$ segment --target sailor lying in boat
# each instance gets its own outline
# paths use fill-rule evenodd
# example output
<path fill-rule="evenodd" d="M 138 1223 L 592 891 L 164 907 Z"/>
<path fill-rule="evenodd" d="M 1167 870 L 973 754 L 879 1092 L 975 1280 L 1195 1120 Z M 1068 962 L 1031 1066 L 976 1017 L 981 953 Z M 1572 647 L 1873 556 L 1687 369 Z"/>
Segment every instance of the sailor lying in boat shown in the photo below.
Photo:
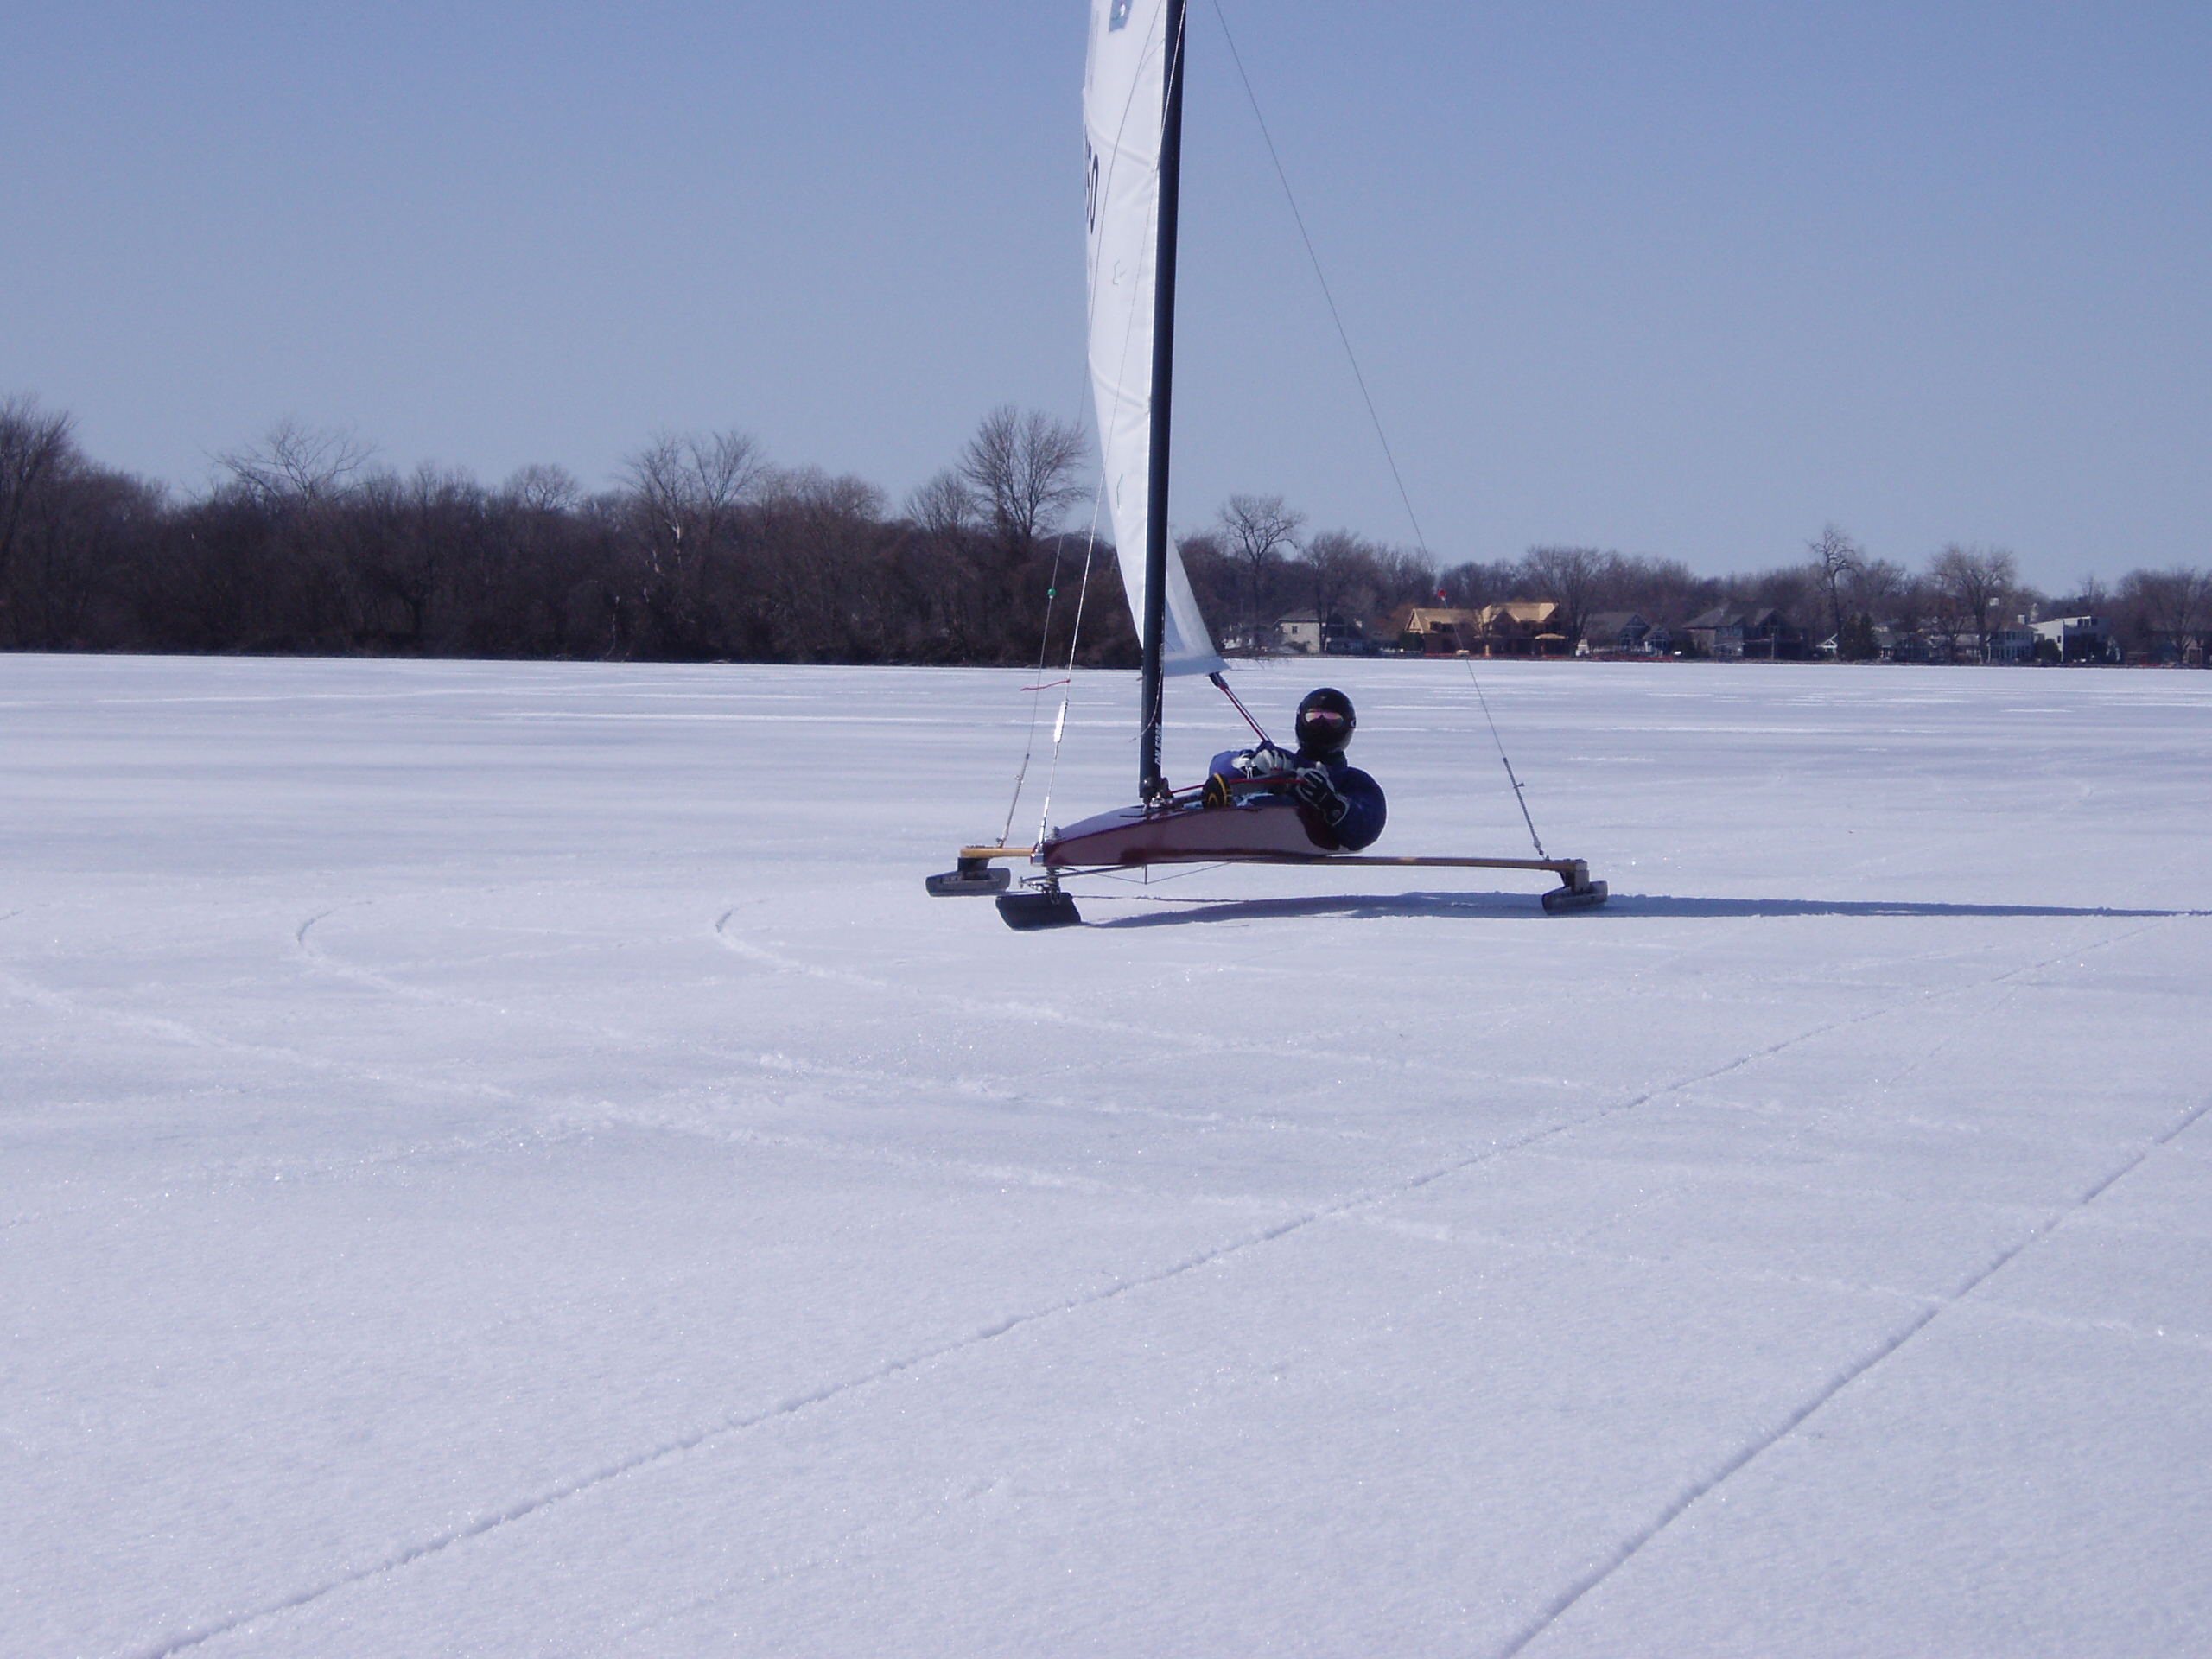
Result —
<path fill-rule="evenodd" d="M 1384 828 L 1387 809 L 1383 791 L 1368 773 L 1351 766 L 1343 756 L 1357 724 L 1351 699 L 1335 688 L 1323 687 L 1310 692 L 1300 702 L 1296 716 L 1297 751 L 1294 755 L 1271 745 L 1217 754 L 1211 764 L 1204 800 L 1208 807 L 1229 805 L 1234 798 L 1229 780 L 1281 778 L 1282 792 L 1296 798 L 1309 834 L 1320 845 L 1344 851 L 1357 851 L 1373 843 Z"/>

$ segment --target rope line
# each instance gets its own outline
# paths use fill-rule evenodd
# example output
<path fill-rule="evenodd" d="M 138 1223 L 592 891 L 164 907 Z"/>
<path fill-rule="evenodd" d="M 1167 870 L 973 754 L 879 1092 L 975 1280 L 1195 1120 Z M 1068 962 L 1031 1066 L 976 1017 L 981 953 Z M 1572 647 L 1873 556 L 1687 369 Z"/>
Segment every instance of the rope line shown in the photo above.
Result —
<path fill-rule="evenodd" d="M 1533 823 L 1525 799 L 1524 787 L 1515 775 L 1490 709 L 1478 677 L 1473 669 L 1471 659 L 1465 660 L 1514 793 L 1540 859 L 1548 858 Z"/>
<path fill-rule="evenodd" d="M 1424 556 L 1433 559 L 1381 420 L 1287 174 L 1218 0 L 1212 0 L 1213 9 L 1290 210 L 1306 248 L 1309 260 L 1361 394 L 1417 543 Z"/>
<path fill-rule="evenodd" d="M 1079 582 L 1075 619 L 1071 629 L 1066 676 L 1061 683 L 1065 688 L 1055 721 L 1047 779 L 1040 807 L 1039 830 L 1033 844 L 1041 847 L 1047 838 L 1051 801 L 1068 710 L 1071 702 L 1076 658 L 1096 543 L 1097 500 L 1103 499 L 1103 475 L 1098 496 L 1094 500 L 1093 517 Z"/>
<path fill-rule="evenodd" d="M 997 844 L 1001 847 L 1007 845 L 1033 754 L 1041 693 L 1051 687 L 1042 683 L 1047 664 L 1051 626 L 1063 551 L 1056 537 L 1052 571 L 1049 578 L 1036 675 L 1040 683 L 1023 689 L 1032 698 L 1024 753 L 1017 772 L 1007 811 Z"/>
<path fill-rule="evenodd" d="M 1305 220 L 1219 0 L 1211 0 L 1213 10 L 1300 235 L 1364 404 L 1420 550 L 1433 567 L 1435 557 L 1427 543 L 1385 430 Z M 1533 823 L 1522 785 L 1514 772 L 1471 658 L 1467 660 L 1468 670 L 1517 804 L 1540 856 L 1548 857 Z"/>
<path fill-rule="evenodd" d="M 1043 839 L 1043 823 L 1049 817 L 1050 799 L 1068 710 L 1071 700 L 1073 679 L 1104 486 L 1103 473 L 1094 499 L 1071 627 L 1067 664 L 1062 678 L 1043 682 L 1048 656 L 1052 607 L 1056 593 L 1062 555 L 1057 544 L 1037 671 L 1040 683 L 1023 689 L 1031 695 L 1031 716 L 1024 753 L 997 845 L 1007 846 L 1033 751 L 1041 693 L 1057 687 L 1064 690 L 1052 731 L 1051 760 L 1040 813 L 1039 843 Z"/>

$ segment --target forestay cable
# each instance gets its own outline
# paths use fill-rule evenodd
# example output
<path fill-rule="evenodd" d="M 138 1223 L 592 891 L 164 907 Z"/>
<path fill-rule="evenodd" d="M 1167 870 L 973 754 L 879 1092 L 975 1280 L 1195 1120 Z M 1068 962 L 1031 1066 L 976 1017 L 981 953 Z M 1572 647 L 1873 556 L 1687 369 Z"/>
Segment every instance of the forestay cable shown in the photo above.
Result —
<path fill-rule="evenodd" d="M 1052 758 L 1041 808 L 1038 844 L 1044 840 L 1057 764 L 1071 696 L 1071 688 L 1087 594 L 1088 581 L 1096 547 L 1097 524 L 1104 483 L 1103 474 L 1094 499 L 1071 627 L 1067 664 L 1062 677 L 1047 683 L 1042 679 L 1049 657 L 1049 638 L 1052 605 L 1056 599 L 1061 554 L 1056 544 L 1038 668 L 1039 683 L 1025 689 L 1033 697 L 1027 739 L 998 845 L 1006 847 L 1033 751 L 1036 723 L 1041 694 L 1049 689 L 1060 688 L 1063 693 L 1052 734 Z"/>

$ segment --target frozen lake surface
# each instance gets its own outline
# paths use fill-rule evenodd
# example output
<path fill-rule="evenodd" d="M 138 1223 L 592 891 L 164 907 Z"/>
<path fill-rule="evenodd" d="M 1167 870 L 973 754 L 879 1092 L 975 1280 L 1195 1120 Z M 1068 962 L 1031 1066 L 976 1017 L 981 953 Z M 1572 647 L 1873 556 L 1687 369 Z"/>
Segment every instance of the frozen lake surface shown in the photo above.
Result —
<path fill-rule="evenodd" d="M 1612 884 L 1606 910 L 1547 918 L 1538 878 L 1478 872 L 1222 870 L 1079 888 L 1088 926 L 1015 935 L 986 903 L 923 895 L 957 844 L 998 836 L 1029 719 L 1018 672 L 0 658 L 0 1650 L 10 1655 L 769 1654 L 2175 1655 L 2212 1643 L 2212 674 L 1541 664 L 1491 667 L 1484 682 L 1547 846 Z M 1392 795 L 1382 853 L 1525 853 L 1525 834 L 1461 665 L 1332 666 L 1362 714 L 1354 753 Z M 1083 678 L 1052 811 L 1068 823 L 1130 793 L 1132 676 Z M 1187 783 L 1239 728 L 1211 689 L 1171 688 L 1169 777 Z M 1241 675 L 1261 717 L 1284 724 L 1308 670 Z M 1035 830 L 1039 755 L 1014 837 Z"/>

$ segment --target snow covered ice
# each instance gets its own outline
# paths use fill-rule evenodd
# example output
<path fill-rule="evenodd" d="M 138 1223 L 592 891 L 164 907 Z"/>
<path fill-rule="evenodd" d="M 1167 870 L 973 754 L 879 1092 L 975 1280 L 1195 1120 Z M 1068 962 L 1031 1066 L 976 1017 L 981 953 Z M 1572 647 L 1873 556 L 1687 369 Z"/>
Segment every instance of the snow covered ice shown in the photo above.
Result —
<path fill-rule="evenodd" d="M 10 1655 L 772 1654 L 2164 1654 L 2212 1645 L 2212 676 L 2148 672 L 1530 664 L 1486 667 L 1484 683 L 1548 848 L 1612 884 L 1605 910 L 1547 918 L 1540 874 L 1237 869 L 1077 887 L 1088 926 L 1017 935 L 983 902 L 925 898 L 921 878 L 1001 828 L 1030 715 L 1014 671 L 0 658 L 0 1650 Z M 1524 853 L 1529 842 L 1461 665 L 1330 664 L 1361 711 L 1353 757 L 1391 792 L 1383 853 Z M 1133 675 L 1082 676 L 1051 808 L 1060 823 L 1123 802 L 1134 785 Z M 1240 730 L 1216 693 L 1171 686 L 1168 777 L 1186 783 Z M 1287 664 L 1239 676 L 1262 719 L 1283 721 L 1313 671 Z M 1013 834 L 1035 832 L 1040 753 Z"/>

